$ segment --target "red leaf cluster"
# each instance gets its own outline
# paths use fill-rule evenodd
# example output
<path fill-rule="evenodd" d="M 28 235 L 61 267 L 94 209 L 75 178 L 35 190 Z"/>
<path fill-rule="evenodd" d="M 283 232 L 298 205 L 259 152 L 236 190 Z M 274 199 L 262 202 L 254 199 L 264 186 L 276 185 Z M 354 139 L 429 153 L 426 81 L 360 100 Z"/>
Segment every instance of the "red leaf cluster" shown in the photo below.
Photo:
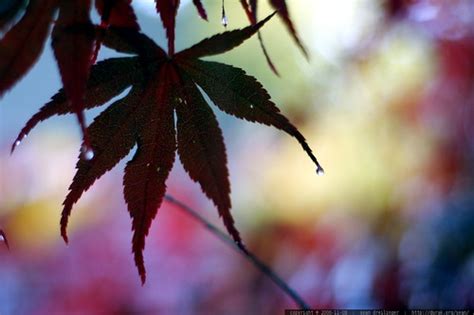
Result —
<path fill-rule="evenodd" d="M 257 32 L 274 14 L 256 23 L 256 1 L 250 4 L 254 19 L 249 27 L 216 35 L 178 53 L 174 53 L 175 20 L 180 0 L 156 0 L 156 8 L 160 15 L 168 37 L 168 54 L 140 31 L 129 0 L 96 0 L 95 4 L 101 16 L 101 26 L 97 27 L 90 21 L 91 0 L 44 0 L 31 0 L 24 16 L 0 41 L 0 54 L 4 56 L 0 61 L 0 93 L 4 93 L 31 67 L 40 54 L 55 12 L 59 12 L 52 34 L 52 45 L 59 67 L 64 87 L 25 124 L 11 150 L 39 123 L 55 115 L 74 113 L 78 116 L 84 136 L 83 147 L 92 151 L 82 150 L 76 166 L 77 170 L 64 202 L 61 220 L 61 234 L 67 243 L 66 229 L 73 206 L 95 181 L 111 169 L 136 146 L 136 150 L 132 160 L 127 163 L 123 180 L 124 195 L 132 221 L 133 237 L 133 251 L 141 279 L 145 281 L 143 251 L 147 233 L 166 193 L 166 181 L 173 166 L 176 153 L 191 179 L 200 184 L 202 190 L 214 203 L 228 231 L 239 246 L 244 248 L 230 212 L 231 205 L 229 176 L 225 146 L 221 130 L 215 116 L 204 95 L 208 96 L 219 109 L 238 118 L 273 126 L 295 137 L 316 165 L 319 173 L 322 169 L 303 136 L 279 111 L 267 92 L 257 80 L 240 69 L 217 62 L 204 61 L 199 58 L 220 54 L 237 47 Z M 128 94 L 115 102 L 98 115 L 90 126 L 85 127 L 82 111 L 105 103 L 130 87 Z M 101 43 L 130 57 L 112 58 L 92 64 Z M 288 15 L 284 2 L 275 2 L 284 18 Z M 200 1 L 193 2 L 204 19 L 206 14 Z M 26 42 L 33 46 L 25 49 Z"/>

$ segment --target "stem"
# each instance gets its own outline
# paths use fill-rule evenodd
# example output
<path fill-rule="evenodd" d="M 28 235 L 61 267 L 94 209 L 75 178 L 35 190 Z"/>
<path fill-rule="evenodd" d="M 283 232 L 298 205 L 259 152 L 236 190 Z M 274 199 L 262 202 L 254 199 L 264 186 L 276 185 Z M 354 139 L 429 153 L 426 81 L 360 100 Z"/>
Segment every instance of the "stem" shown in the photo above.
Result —
<path fill-rule="evenodd" d="M 230 237 L 208 221 L 189 206 L 176 199 L 168 194 L 163 198 L 170 203 L 173 204 L 199 222 L 208 230 L 227 245 L 240 254 L 253 265 L 271 280 L 302 309 L 306 310 L 310 309 L 309 305 L 280 277 L 268 266 L 257 257 L 257 256 L 247 249 L 238 246 Z"/>

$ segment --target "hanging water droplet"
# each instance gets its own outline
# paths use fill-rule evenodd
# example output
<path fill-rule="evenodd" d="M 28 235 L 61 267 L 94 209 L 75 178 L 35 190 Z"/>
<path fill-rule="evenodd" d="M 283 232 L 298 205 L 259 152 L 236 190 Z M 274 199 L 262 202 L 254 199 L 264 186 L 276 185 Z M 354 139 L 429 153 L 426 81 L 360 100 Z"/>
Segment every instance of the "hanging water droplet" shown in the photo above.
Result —
<path fill-rule="evenodd" d="M 224 27 L 227 27 L 228 23 L 228 19 L 226 15 L 225 8 L 225 4 L 224 0 L 222 0 L 222 5 L 221 3 L 222 9 L 222 17 L 221 22 Z"/>
<path fill-rule="evenodd" d="M 86 160 L 92 160 L 94 156 L 94 152 L 91 147 L 85 145 L 81 148 L 82 154 L 82 158 Z"/>
<path fill-rule="evenodd" d="M 227 27 L 228 25 L 228 19 L 226 15 L 223 15 L 221 22 L 224 27 Z"/>
<path fill-rule="evenodd" d="M 318 167 L 316 171 L 316 174 L 319 176 L 323 176 L 325 173 L 324 169 L 320 167 Z"/>

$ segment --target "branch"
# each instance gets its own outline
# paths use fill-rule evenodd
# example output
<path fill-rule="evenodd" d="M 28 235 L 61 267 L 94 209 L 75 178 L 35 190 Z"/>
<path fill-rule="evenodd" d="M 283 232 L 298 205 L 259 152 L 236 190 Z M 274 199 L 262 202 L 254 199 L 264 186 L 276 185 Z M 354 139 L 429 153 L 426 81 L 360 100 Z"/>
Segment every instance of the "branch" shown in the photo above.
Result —
<path fill-rule="evenodd" d="M 309 305 L 280 277 L 268 266 L 255 255 L 251 252 L 243 247 L 238 246 L 229 236 L 210 223 L 193 209 L 187 205 L 167 194 L 164 199 L 188 214 L 204 226 L 208 230 L 218 238 L 234 250 L 239 253 L 247 260 L 270 279 L 292 299 L 301 309 L 308 310 L 310 309 Z"/>

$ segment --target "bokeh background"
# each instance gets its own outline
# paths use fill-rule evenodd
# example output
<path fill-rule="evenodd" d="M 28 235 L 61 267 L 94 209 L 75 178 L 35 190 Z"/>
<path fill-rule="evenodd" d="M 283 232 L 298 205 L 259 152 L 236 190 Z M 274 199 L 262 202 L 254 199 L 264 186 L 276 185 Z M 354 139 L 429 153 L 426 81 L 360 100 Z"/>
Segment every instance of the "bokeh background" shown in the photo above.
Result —
<path fill-rule="evenodd" d="M 227 142 L 232 188 L 233 213 L 246 245 L 267 263 L 314 308 L 474 308 L 474 2 L 470 0 L 288 0 L 289 9 L 299 33 L 311 56 L 308 62 L 300 52 L 277 17 L 262 30 L 263 39 L 280 72 L 281 79 L 270 73 L 255 37 L 233 51 L 212 59 L 240 66 L 263 83 L 281 109 L 302 131 L 327 171 L 324 176 L 316 176 L 314 166 L 295 140 L 278 130 L 237 120 L 216 111 Z M 61 87 L 58 73 L 49 44 L 35 68 L 0 101 L 0 227 L 8 234 L 11 250 L 0 247 L 0 314 L 282 314 L 284 309 L 297 307 L 267 278 L 182 211 L 165 202 L 155 219 L 146 246 L 147 283 L 142 287 L 131 254 L 131 224 L 123 199 L 121 184 L 124 161 L 95 184 L 75 207 L 70 223 L 70 244 L 66 247 L 59 235 L 60 206 L 72 178 L 80 144 L 80 132 L 73 117 L 57 117 L 39 126 L 10 157 L 9 149 L 23 123 Z M 184 1 L 178 17 L 177 49 L 182 49 L 211 34 L 224 31 L 220 21 L 220 0 L 204 0 L 210 22 L 201 21 L 190 1 Z M 177 162 L 169 180 L 169 194 L 188 204 L 220 228 L 217 212 Z M 144 31 L 163 45 L 165 36 L 151 0 L 133 0 Z M 226 7 L 230 29 L 248 24 L 237 0 L 227 0 Z M 260 18 L 271 12 L 265 0 L 260 2 Z M 87 113 L 89 123 L 104 107 Z M 102 48 L 100 59 L 115 54 Z"/>

